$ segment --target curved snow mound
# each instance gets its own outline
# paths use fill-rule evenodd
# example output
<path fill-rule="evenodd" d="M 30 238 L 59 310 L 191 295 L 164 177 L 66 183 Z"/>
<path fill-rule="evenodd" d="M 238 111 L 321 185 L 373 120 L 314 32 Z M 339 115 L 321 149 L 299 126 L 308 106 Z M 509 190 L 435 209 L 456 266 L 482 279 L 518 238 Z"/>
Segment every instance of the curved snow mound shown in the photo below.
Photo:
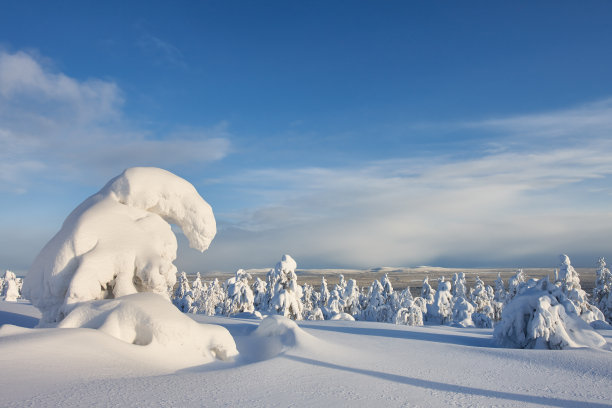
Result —
<path fill-rule="evenodd" d="M 254 332 L 254 336 L 277 338 L 283 346 L 288 347 L 302 346 L 307 344 L 315 338 L 303 330 L 292 320 L 283 316 L 277 315 L 270 315 L 263 320 Z"/>
<path fill-rule="evenodd" d="M 347 313 L 341 312 L 342 313 L 337 313 L 333 315 L 330 319 L 331 320 L 352 321 L 355 321 L 355 318 L 351 315 Z"/>
<path fill-rule="evenodd" d="M 504 308 L 502 314 L 502 320 L 495 326 L 494 335 L 499 344 L 509 347 L 520 348 L 533 348 L 562 349 L 580 347 L 601 347 L 606 345 L 605 339 L 594 330 L 577 313 L 576 308 L 559 287 L 552 284 L 545 278 L 531 284 L 523 283 L 519 288 L 519 293 Z"/>
<path fill-rule="evenodd" d="M 238 354 L 235 342 L 228 330 L 220 326 L 208 324 L 199 324 L 182 313 L 162 296 L 152 293 L 138 293 L 114 299 L 86 302 L 76 307 L 58 324 L 58 328 L 87 328 L 96 329 L 125 342 L 137 345 L 161 348 L 169 351 L 201 357 L 196 363 L 204 363 L 216 359 L 226 360 Z"/>
<path fill-rule="evenodd" d="M 190 246 L 201 251 L 206 250 L 216 233 L 216 224 L 212 209 L 189 182 L 167 171 L 157 168 L 136 167 L 125 170 L 122 174 L 108 182 L 100 191 L 83 202 L 67 217 L 60 230 L 45 246 L 35 260 L 24 282 L 23 293 L 42 313 L 41 324 L 59 322 L 79 302 L 108 298 L 114 298 L 139 292 L 153 292 L 167 296 L 176 281 L 176 268 L 173 263 L 176 257 L 177 241 L 169 223 L 178 225 L 188 238 Z"/>

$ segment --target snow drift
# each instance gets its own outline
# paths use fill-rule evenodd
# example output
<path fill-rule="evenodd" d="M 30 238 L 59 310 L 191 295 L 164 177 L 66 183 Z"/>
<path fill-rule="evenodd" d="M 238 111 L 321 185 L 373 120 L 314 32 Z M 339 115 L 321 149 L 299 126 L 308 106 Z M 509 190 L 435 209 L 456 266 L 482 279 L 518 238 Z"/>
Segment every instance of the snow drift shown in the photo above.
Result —
<path fill-rule="evenodd" d="M 85 302 L 76 307 L 58 324 L 58 328 L 88 328 L 95 329 L 128 343 L 156 348 L 191 356 L 194 364 L 202 364 L 217 359 L 226 360 L 238 354 L 234 340 L 228 330 L 221 326 L 208 324 L 199 324 L 180 311 L 161 295 L 152 293 L 138 293 L 114 299 Z"/>
<path fill-rule="evenodd" d="M 187 237 L 191 247 L 201 251 L 206 250 L 216 233 L 216 225 L 212 209 L 189 182 L 165 170 L 141 167 L 127 169 L 122 174 L 108 182 L 100 191 L 83 202 L 67 217 L 60 230 L 45 246 L 35 260 L 24 282 L 23 293 L 42 313 L 41 325 L 61 321 L 77 303 L 93 300 L 114 298 L 139 292 L 153 292 L 168 297 L 168 293 L 176 281 L 176 268 L 173 263 L 176 257 L 177 241 L 169 223 L 177 224 Z"/>

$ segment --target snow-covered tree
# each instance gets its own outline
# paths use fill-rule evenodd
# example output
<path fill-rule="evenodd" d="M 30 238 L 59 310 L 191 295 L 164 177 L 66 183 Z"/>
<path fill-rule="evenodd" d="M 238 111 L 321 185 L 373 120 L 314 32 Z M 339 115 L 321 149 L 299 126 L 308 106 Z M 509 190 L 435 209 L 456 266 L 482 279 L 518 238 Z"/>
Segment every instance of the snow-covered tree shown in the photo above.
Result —
<path fill-rule="evenodd" d="M 425 277 L 422 284 L 421 295 L 422 298 L 429 304 L 433 302 L 435 293 L 436 291 L 432 288 L 430 284 L 429 285 L 428 277 Z"/>
<path fill-rule="evenodd" d="M 322 310 L 318 307 L 317 307 L 309 313 L 306 318 L 308 320 L 324 320 L 324 316 Z"/>
<path fill-rule="evenodd" d="M 508 291 L 505 298 L 505 303 L 509 303 L 512 299 L 517 294 L 520 284 L 525 282 L 525 275 L 522 269 L 518 269 L 514 276 L 510 277 L 508 284 Z"/>
<path fill-rule="evenodd" d="M 452 307 L 452 320 L 454 325 L 461 327 L 469 327 L 474 326 L 472 319 L 472 315 L 475 311 L 474 307 L 464 296 L 459 296 L 454 298 L 454 303 Z"/>
<path fill-rule="evenodd" d="M 381 284 L 383 288 L 383 296 L 386 300 L 390 298 L 394 291 L 393 288 L 392 283 L 391 283 L 387 273 L 385 273 L 381 280 Z"/>
<path fill-rule="evenodd" d="M 401 308 L 407 308 L 411 306 L 414 300 L 410 290 L 409 286 L 404 289 L 404 290 L 400 292 L 397 298 L 397 303 L 400 309 Z M 398 292 L 393 292 L 396 293 Z"/>
<path fill-rule="evenodd" d="M 414 304 L 414 302 L 408 307 L 403 307 L 398 310 L 395 315 L 395 324 L 399 324 L 413 326 L 423 326 L 423 313 L 419 305 Z"/>
<path fill-rule="evenodd" d="M 291 256 L 286 254 L 282 258 L 271 272 L 274 276 L 270 280 L 274 286 L 273 296 L 270 301 L 270 305 L 269 310 L 274 313 L 280 314 L 294 320 L 301 320 L 303 316 L 303 305 L 301 299 L 303 294 L 302 289 L 297 282 L 297 276 L 295 272 L 297 265 L 295 261 Z"/>
<path fill-rule="evenodd" d="M 319 294 L 319 305 L 318 305 L 323 311 L 327 306 L 329 301 L 330 295 L 330 291 L 329 293 L 327 282 L 324 276 L 321 278 L 321 282 Z"/>
<path fill-rule="evenodd" d="M 441 324 L 446 324 L 450 322 L 452 318 L 453 297 L 451 291 L 451 283 L 445 280 L 442 276 L 438 281 L 438 288 L 434 296 L 433 302 L 427 306 L 427 320 Z"/>
<path fill-rule="evenodd" d="M 187 276 L 185 272 L 181 272 L 181 274 L 179 275 L 177 287 L 174 293 L 172 298 L 172 302 L 183 312 L 188 312 L 191 308 L 194 299 L 189 283 Z"/>
<path fill-rule="evenodd" d="M 328 315 L 328 319 L 335 315 L 343 312 L 343 302 L 337 289 L 333 289 L 330 293 L 330 297 L 326 311 Z"/>
<path fill-rule="evenodd" d="M 201 275 L 200 272 L 196 272 L 196 277 L 193 282 L 191 286 L 191 290 L 193 294 L 194 298 L 194 300 L 201 296 L 203 291 L 205 290 L 205 288 L 204 284 L 201 279 Z"/>
<path fill-rule="evenodd" d="M 316 298 L 313 296 L 314 288 L 311 284 L 305 283 L 302 287 L 302 297 L 301 299 L 303 307 L 303 316 L 305 320 L 317 305 L 317 302 L 313 301 Z"/>
<path fill-rule="evenodd" d="M 367 297 L 367 307 L 362 312 L 362 316 L 363 320 L 385 322 L 391 320 L 393 316 L 390 307 L 386 305 L 384 294 L 384 289 L 382 285 L 378 280 L 374 280 L 369 289 Z"/>
<path fill-rule="evenodd" d="M 560 287 L 563 292 L 574 305 L 579 316 L 588 323 L 598 320 L 606 320 L 603 314 L 596 306 L 589 304 L 586 292 L 581 288 L 579 276 L 571 264 L 570 258 L 564 254 L 560 254 L 560 264 L 557 280 L 555 284 Z"/>
<path fill-rule="evenodd" d="M 252 290 L 254 295 L 254 299 L 253 304 L 255 310 L 260 311 L 266 310 L 266 304 L 265 300 L 266 296 L 267 285 L 266 281 L 261 280 L 259 277 L 256 277 L 254 282 L 252 286 Z"/>
<path fill-rule="evenodd" d="M 343 300 L 345 296 L 345 292 L 347 284 L 347 282 L 343 274 L 339 274 L 339 280 L 338 284 L 335 285 L 334 289 L 338 291 L 339 298 Z"/>
<path fill-rule="evenodd" d="M 504 303 L 506 298 L 507 293 L 505 287 L 503 280 L 501 277 L 501 273 L 498 273 L 497 279 L 495 281 L 494 286 L 495 284 L 494 293 L 494 300 L 497 302 Z"/>
<path fill-rule="evenodd" d="M 2 285 L 0 285 L 0 289 L 1 295 L 5 301 L 9 301 L 13 302 L 21 297 L 20 292 L 20 284 L 19 280 L 13 272 L 7 269 L 2 279 Z"/>
<path fill-rule="evenodd" d="M 249 285 L 249 280 L 252 276 L 242 269 L 236 271 L 236 276 L 231 278 L 226 281 L 227 295 L 226 301 L 225 314 L 228 315 L 244 312 L 254 312 L 254 295 Z"/>
<path fill-rule="evenodd" d="M 612 323 L 612 274 L 606 265 L 605 259 L 603 257 L 598 259 L 598 266 L 596 272 L 597 277 L 593 291 L 593 304 L 601 310 L 607 322 Z"/>
<path fill-rule="evenodd" d="M 350 279 L 347 283 L 345 290 L 344 307 L 344 312 L 349 314 L 354 317 L 359 315 L 360 311 L 360 292 L 357 283 L 354 279 Z"/>
<path fill-rule="evenodd" d="M 548 277 L 537 281 L 532 281 L 518 285 L 515 296 L 504 308 L 501 321 L 495 326 L 494 336 L 499 344 L 510 347 L 519 348 L 536 348 L 563 349 L 573 347 L 601 347 L 607 342 L 583 320 L 578 316 L 573 302 L 569 300 L 560 287 L 549 282 Z"/>
<path fill-rule="evenodd" d="M 138 292 L 155 292 L 170 300 L 170 292 L 176 282 L 176 267 L 173 263 L 177 252 L 177 241 L 169 223 L 179 226 L 187 238 L 191 247 L 201 251 L 206 250 L 216 233 L 216 225 L 212 209 L 189 182 L 163 169 L 138 167 L 125 170 L 122 174 L 108 182 L 100 191 L 83 202 L 66 218 L 60 230 L 45 246 L 34 261 L 25 279 L 23 293 L 42 313 L 41 324 L 58 322 L 78 304 L 90 300 L 114 298 Z"/>
<path fill-rule="evenodd" d="M 224 304 L 226 297 L 226 293 L 216 277 L 207 287 L 205 292 L 199 302 L 197 309 L 197 313 L 213 316 L 217 314 L 223 314 L 224 308 Z"/>
<path fill-rule="evenodd" d="M 451 292 L 454 298 L 461 297 L 467 298 L 467 291 L 465 274 L 462 272 L 453 274 L 452 283 L 452 290 Z"/>
<path fill-rule="evenodd" d="M 477 275 L 474 288 L 471 289 L 470 294 L 470 299 L 475 308 L 474 312 L 479 313 L 486 314 L 489 318 L 493 318 L 495 314 L 494 309 L 491 303 L 492 303 L 491 293 L 487 289 L 483 281 Z"/>

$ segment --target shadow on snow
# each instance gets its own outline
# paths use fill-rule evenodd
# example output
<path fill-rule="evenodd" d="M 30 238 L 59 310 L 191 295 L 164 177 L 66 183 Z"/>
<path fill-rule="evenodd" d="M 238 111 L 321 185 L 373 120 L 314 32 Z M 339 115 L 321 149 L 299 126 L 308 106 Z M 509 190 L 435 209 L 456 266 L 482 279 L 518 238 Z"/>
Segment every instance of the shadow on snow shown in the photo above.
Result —
<path fill-rule="evenodd" d="M 314 365 L 331 369 L 350 372 L 369 376 L 402 384 L 446 392 L 466 394 L 514 401 L 548 406 L 572 408 L 578 406 L 584 407 L 609 408 L 609 404 L 569 400 L 552 397 L 533 396 L 502 391 L 489 390 L 422 379 L 365 369 L 343 366 L 331 363 L 293 355 L 283 355 L 284 358 L 298 362 Z"/>

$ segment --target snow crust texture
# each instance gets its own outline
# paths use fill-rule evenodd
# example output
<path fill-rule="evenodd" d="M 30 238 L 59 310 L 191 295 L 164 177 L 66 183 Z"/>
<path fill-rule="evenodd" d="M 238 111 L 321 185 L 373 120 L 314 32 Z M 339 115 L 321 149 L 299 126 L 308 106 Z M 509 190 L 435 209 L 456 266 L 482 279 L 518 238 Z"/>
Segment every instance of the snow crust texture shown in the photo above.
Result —
<path fill-rule="evenodd" d="M 206 250 L 216 233 L 216 224 L 212 209 L 189 182 L 167 171 L 157 168 L 136 167 L 128 169 L 110 181 L 100 191 L 83 202 L 67 217 L 60 230 L 45 246 L 35 260 L 24 282 L 23 293 L 42 313 L 41 325 L 59 322 L 80 302 L 123 296 L 139 292 L 154 292 L 169 298 L 168 294 L 176 281 L 176 268 L 173 262 L 176 258 L 177 242 L 169 223 L 178 225 L 187 237 L 191 247 L 201 251 Z"/>

